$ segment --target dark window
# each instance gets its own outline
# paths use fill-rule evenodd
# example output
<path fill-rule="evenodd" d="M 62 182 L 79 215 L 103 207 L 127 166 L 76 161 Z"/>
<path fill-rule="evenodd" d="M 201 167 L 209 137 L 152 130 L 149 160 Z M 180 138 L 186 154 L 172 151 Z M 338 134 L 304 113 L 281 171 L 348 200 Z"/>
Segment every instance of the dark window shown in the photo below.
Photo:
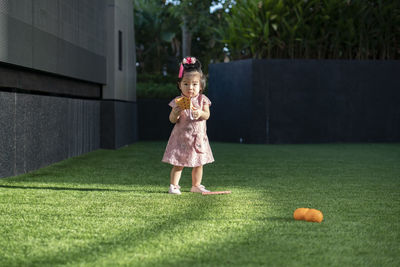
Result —
<path fill-rule="evenodd" d="M 118 31 L 118 69 L 122 71 L 123 63 L 123 59 L 122 42 L 122 31 Z"/>

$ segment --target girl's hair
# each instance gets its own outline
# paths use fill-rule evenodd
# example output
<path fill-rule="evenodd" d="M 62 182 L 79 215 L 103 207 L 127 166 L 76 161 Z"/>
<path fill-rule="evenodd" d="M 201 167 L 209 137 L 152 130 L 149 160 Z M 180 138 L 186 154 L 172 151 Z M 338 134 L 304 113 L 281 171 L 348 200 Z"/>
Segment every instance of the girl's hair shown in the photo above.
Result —
<path fill-rule="evenodd" d="M 184 58 L 180 64 L 180 77 L 178 77 L 177 87 L 179 91 L 181 91 L 179 85 L 181 82 L 185 73 L 192 72 L 198 72 L 200 75 L 200 83 L 201 87 L 200 92 L 201 94 L 204 90 L 206 85 L 206 78 L 202 71 L 200 62 L 197 58 L 191 57 L 186 57 L 188 58 Z"/>

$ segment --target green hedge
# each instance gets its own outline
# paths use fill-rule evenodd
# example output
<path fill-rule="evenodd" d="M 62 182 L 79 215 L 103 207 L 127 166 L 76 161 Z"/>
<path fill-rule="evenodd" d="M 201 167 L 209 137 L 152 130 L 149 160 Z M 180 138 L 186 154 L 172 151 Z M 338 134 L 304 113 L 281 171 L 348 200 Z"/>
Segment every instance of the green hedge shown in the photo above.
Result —
<path fill-rule="evenodd" d="M 177 81 L 178 80 L 176 76 L 167 75 L 165 76 L 160 74 L 146 73 L 138 73 L 137 76 L 137 82 L 140 83 L 149 83 L 147 82 L 154 83 L 171 83 L 175 84 Z"/>
<path fill-rule="evenodd" d="M 165 83 L 143 82 L 138 82 L 136 86 L 137 91 L 136 91 L 138 100 L 139 99 L 171 99 L 181 94 L 177 87 L 175 83 Z M 207 94 L 207 86 L 205 91 L 204 89 L 204 94 Z"/>
<path fill-rule="evenodd" d="M 148 73 L 138 73 L 137 78 L 137 99 L 147 99 L 151 98 L 160 99 L 168 99 L 173 98 L 180 94 L 178 90 L 176 85 L 177 77 L 169 75 L 166 76 L 158 74 Z"/>
<path fill-rule="evenodd" d="M 175 97 L 180 94 L 175 83 L 165 83 L 145 82 L 138 82 L 136 87 L 137 91 L 136 90 L 138 99 L 159 98 L 166 98 L 171 99 Z"/>
<path fill-rule="evenodd" d="M 177 88 L 177 81 L 178 81 L 177 77 L 169 75 L 165 76 L 158 74 L 138 73 L 137 78 L 136 91 L 138 99 L 170 99 L 180 95 L 180 91 Z M 207 87 L 206 88 L 205 93 L 207 92 Z"/>

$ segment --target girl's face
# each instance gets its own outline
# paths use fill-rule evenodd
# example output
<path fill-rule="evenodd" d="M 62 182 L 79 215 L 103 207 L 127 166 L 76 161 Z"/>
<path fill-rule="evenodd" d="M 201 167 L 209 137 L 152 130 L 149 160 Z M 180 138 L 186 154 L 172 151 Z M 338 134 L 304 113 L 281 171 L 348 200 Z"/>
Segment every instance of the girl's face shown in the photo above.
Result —
<path fill-rule="evenodd" d="M 198 95 L 200 91 L 201 87 L 200 81 L 201 77 L 200 78 L 200 73 L 196 72 L 187 72 L 189 73 L 184 73 L 182 81 L 178 84 L 181 90 L 183 95 L 187 97 L 194 97 Z"/>

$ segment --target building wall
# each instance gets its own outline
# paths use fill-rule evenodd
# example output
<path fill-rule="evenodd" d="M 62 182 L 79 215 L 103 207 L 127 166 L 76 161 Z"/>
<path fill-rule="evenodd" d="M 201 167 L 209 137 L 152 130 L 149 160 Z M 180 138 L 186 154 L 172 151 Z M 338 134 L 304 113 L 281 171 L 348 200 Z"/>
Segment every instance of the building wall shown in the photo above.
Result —
<path fill-rule="evenodd" d="M 133 1 L 129 0 L 107 0 L 107 26 L 107 75 L 108 79 L 106 84 L 103 87 L 103 100 L 101 106 L 102 121 L 101 126 L 101 145 L 103 148 L 114 149 L 132 143 L 138 139 L 137 121 L 136 88 L 135 44 L 134 35 Z M 110 129 L 110 125 L 115 126 Z"/>
<path fill-rule="evenodd" d="M 94 100 L 74 99 L 70 98 L 6 92 L 0 92 L 0 177 L 14 176 L 28 172 L 68 158 L 92 151 L 100 148 L 100 100 Z"/>
<path fill-rule="evenodd" d="M 134 31 L 132 26 L 134 22 L 133 13 L 133 2 L 128 0 L 107 0 L 107 33 L 108 47 L 107 76 L 110 77 L 103 89 L 103 99 L 109 99 L 127 101 L 133 102 L 136 101 L 136 68 L 135 64 L 136 60 L 134 46 L 135 48 Z M 119 32 L 122 36 L 122 52 L 122 70 L 119 69 L 120 61 L 119 53 L 120 45 Z"/>
<path fill-rule="evenodd" d="M 129 0 L 0 0 L 0 166 L 0 177 L 4 177 L 21 174 L 67 158 L 101 148 L 114 149 L 137 141 L 136 112 L 136 79 L 133 10 L 133 2 Z M 119 31 L 122 32 L 122 71 L 118 67 Z M 113 110 L 112 116 L 101 116 L 111 109 Z"/>
<path fill-rule="evenodd" d="M 13 0 L 0 0 L 0 61 L 3 62 L 38 70 L 102 84 L 106 83 L 105 67 L 106 63 L 106 41 L 105 15 L 106 7 L 105 0 Z"/>

